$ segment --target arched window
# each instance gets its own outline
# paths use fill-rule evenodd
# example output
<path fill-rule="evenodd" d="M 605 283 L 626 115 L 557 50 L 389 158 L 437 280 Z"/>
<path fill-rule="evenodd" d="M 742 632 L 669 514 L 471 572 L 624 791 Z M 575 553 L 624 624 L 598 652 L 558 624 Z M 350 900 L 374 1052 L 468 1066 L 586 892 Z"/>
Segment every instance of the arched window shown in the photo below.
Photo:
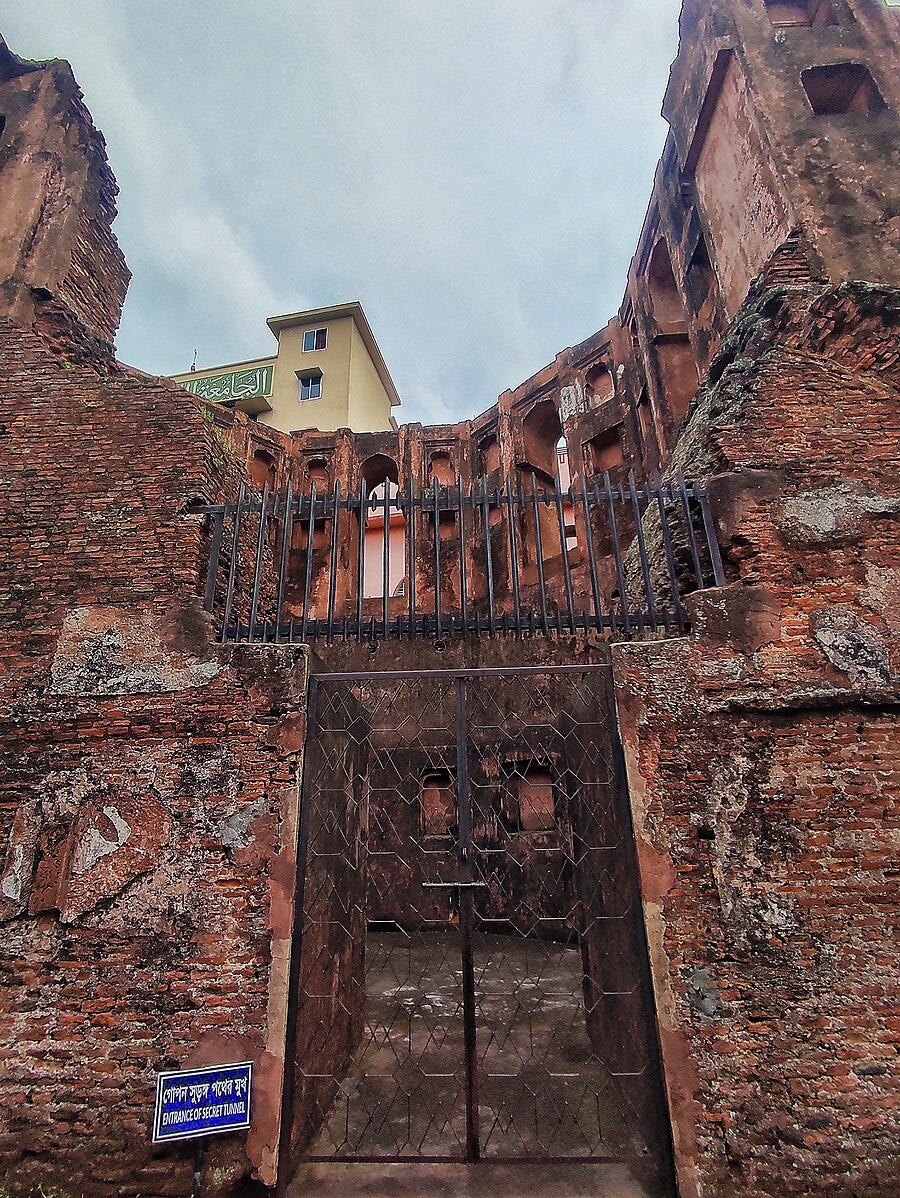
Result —
<path fill-rule="evenodd" d="M 363 599 L 384 597 L 386 585 L 388 596 L 394 596 L 405 580 L 406 520 L 395 499 L 398 493 L 398 470 L 396 462 L 385 455 L 374 455 L 363 463 L 361 471 L 369 501 L 364 537 L 363 580 Z M 384 577 L 385 499 L 387 494 L 388 578 Z"/>

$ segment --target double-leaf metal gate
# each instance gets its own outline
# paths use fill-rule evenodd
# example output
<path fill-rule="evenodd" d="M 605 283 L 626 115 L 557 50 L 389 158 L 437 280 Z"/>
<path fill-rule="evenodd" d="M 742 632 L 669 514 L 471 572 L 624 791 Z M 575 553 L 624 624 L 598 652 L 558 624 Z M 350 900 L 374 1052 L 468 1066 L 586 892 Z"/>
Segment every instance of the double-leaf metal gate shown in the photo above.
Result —
<path fill-rule="evenodd" d="M 307 1160 L 625 1161 L 648 1194 L 670 1194 L 671 1164 L 630 824 L 612 712 L 609 666 L 579 666 L 321 676 L 312 681 L 301 827 L 302 886 L 292 1139 Z"/>

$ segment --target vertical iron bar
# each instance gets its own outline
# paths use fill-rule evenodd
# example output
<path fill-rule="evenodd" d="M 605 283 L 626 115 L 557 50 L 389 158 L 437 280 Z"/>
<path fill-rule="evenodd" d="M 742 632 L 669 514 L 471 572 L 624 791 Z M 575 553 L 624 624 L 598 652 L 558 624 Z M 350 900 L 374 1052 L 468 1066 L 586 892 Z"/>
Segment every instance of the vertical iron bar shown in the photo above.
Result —
<path fill-rule="evenodd" d="M 517 538 L 515 524 L 519 504 L 513 499 L 512 474 L 507 474 L 507 499 L 511 571 L 513 590 L 514 616 L 516 633 L 521 634 L 521 614 Z M 516 489 L 517 493 L 516 500 L 518 500 L 518 483 Z"/>
<path fill-rule="evenodd" d="M 262 554 L 264 545 L 268 500 L 268 481 L 264 485 L 261 503 L 254 567 L 251 604 L 248 634 L 248 641 L 253 643 L 255 636 L 261 579 Z"/>
<path fill-rule="evenodd" d="M 698 589 L 702 589 L 703 585 L 702 569 L 694 529 L 687 488 L 682 470 L 678 468 L 676 475 L 679 494 L 684 513 L 695 576 Z"/>
<path fill-rule="evenodd" d="M 460 558 L 461 611 L 463 635 L 468 633 L 468 608 L 466 556 L 465 519 L 464 513 L 465 499 L 462 481 L 458 480 L 459 523 L 458 528 L 458 539 Z"/>
<path fill-rule="evenodd" d="M 549 628 L 547 608 L 543 559 L 543 547 L 536 487 L 536 476 L 532 471 L 531 480 L 532 505 L 535 528 L 535 539 L 536 561 L 538 572 L 538 581 L 542 624 L 545 635 L 549 635 Z"/>
<path fill-rule="evenodd" d="M 602 611 L 599 584 L 595 551 L 593 541 L 593 529 L 591 521 L 591 515 L 587 493 L 586 479 L 582 476 L 581 483 L 581 497 L 584 516 L 586 540 L 592 591 L 592 596 L 597 629 L 602 628 Z"/>
<path fill-rule="evenodd" d="M 236 573 L 239 554 L 239 539 L 242 510 L 245 492 L 245 485 L 243 481 L 239 485 L 235 511 L 232 548 L 229 565 L 229 572 L 223 616 L 222 643 L 227 643 L 228 626 L 231 615 L 236 579 Z"/>
<path fill-rule="evenodd" d="M 313 552 L 313 542 L 315 518 L 316 488 L 315 480 L 312 480 L 309 498 L 309 516 L 306 551 L 306 563 L 304 587 L 301 635 L 301 640 L 306 643 L 307 635 L 309 608 L 309 598 L 311 585 Z"/>
<path fill-rule="evenodd" d="M 481 499 L 482 517 L 485 546 L 487 586 L 488 614 L 490 634 L 493 638 L 496 629 L 495 612 L 494 581 L 491 538 L 489 520 L 489 508 L 487 496 L 487 478 L 482 476 L 482 495 Z"/>
<path fill-rule="evenodd" d="M 642 521 L 635 481 L 633 470 L 629 470 L 628 474 L 630 498 L 633 513 L 636 524 L 636 531 L 643 584 L 647 602 L 647 609 L 651 624 L 655 631 L 657 625 L 656 610 Z"/>
<path fill-rule="evenodd" d="M 434 567 L 436 639 L 440 641 L 442 632 L 441 609 L 440 551 L 439 518 L 439 483 L 436 476 L 433 481 L 433 499 L 434 521 L 433 533 L 434 537 Z"/>
<path fill-rule="evenodd" d="M 466 1088 L 466 1160 L 472 1164 L 480 1157 L 477 1090 L 476 1006 L 473 950 L 474 898 L 473 894 L 472 825 L 471 797 L 468 772 L 467 715 L 466 679 L 458 676 L 455 681 L 456 697 L 456 747 L 459 844 L 459 875 L 463 886 L 458 890 L 460 922 Z"/>
<path fill-rule="evenodd" d="M 224 528 L 225 510 L 214 513 L 213 524 L 204 605 L 205 610 L 211 612 L 214 606 L 215 588 L 219 565 L 219 558 Z"/>
<path fill-rule="evenodd" d="M 576 631 L 572 580 L 568 557 L 565 523 L 561 489 L 561 480 L 558 473 L 555 484 L 555 503 L 557 512 L 562 558 L 564 569 L 564 579 L 567 603 L 569 610 L 569 622 L 572 633 Z"/>
<path fill-rule="evenodd" d="M 390 501 L 389 490 L 390 480 L 386 478 L 384 484 L 383 521 L 382 571 L 383 585 L 382 604 L 383 640 L 388 638 L 390 586 Z"/>
<path fill-rule="evenodd" d="M 293 496 L 291 480 L 289 478 L 285 495 L 285 504 L 282 527 L 275 620 L 275 634 L 274 638 L 276 645 L 280 640 L 281 616 L 283 607 L 286 578 L 286 570 L 292 530 L 292 510 Z"/>
<path fill-rule="evenodd" d="M 711 512 L 709 508 L 707 492 L 694 483 L 693 487 L 694 495 L 699 503 L 705 531 L 715 586 L 724 586 L 726 582 L 719 544 L 715 527 Z"/>
<path fill-rule="evenodd" d="M 685 620 L 678 583 L 676 567 L 665 505 L 663 488 L 658 469 L 654 469 L 653 476 L 661 527 L 661 531 L 666 561 L 667 570 L 673 599 L 673 606 L 679 628 L 683 629 L 685 625 Z"/>
<path fill-rule="evenodd" d="M 407 533 L 408 541 L 409 567 L 407 575 L 407 586 L 409 591 L 408 602 L 410 625 L 410 638 L 414 640 L 416 633 L 416 523 L 417 517 L 415 480 L 411 476 L 409 484 L 409 509 Z"/>
<path fill-rule="evenodd" d="M 619 591 L 621 612 L 623 629 L 626 633 L 630 631 L 630 622 L 621 552 L 614 506 L 614 500 L 608 470 L 604 474 L 604 484 L 607 502 L 611 538 L 616 569 L 617 587 Z"/>
<path fill-rule="evenodd" d="M 341 485 L 340 480 L 336 480 L 332 492 L 332 523 L 330 553 L 330 564 L 327 615 L 327 644 L 333 643 L 334 617 L 336 597 L 336 584 L 339 528 Z"/>
<path fill-rule="evenodd" d="M 361 478 L 359 492 L 358 558 L 357 599 L 357 639 L 360 644 L 363 639 L 363 604 L 365 573 L 365 539 L 368 510 L 368 498 L 365 478 Z"/>

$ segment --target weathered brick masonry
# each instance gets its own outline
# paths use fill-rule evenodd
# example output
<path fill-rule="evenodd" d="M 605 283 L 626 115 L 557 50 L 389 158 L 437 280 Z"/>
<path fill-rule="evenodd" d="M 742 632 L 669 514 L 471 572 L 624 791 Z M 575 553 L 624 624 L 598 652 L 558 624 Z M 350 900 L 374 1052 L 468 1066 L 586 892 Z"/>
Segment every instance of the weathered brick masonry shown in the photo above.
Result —
<path fill-rule="evenodd" d="M 0 1177 L 19 1194 L 43 1182 L 101 1193 L 184 1193 L 189 1183 L 189 1152 L 150 1149 L 148 1127 L 155 1072 L 165 1066 L 249 1057 L 257 1064 L 254 1125 L 245 1156 L 239 1142 L 217 1144 L 210 1162 L 222 1184 L 255 1170 L 272 1181 L 278 1126 L 306 672 L 303 649 L 221 648 L 212 644 L 198 596 L 204 530 L 186 506 L 231 491 L 240 468 L 227 458 L 224 436 L 173 386 L 135 377 L 107 359 L 78 365 L 50 353 L 38 336 L 7 321 L 2 328 L 3 557 L 0 808 L 3 846 L 0 917 L 4 922 L 0 1014 L 4 1099 L 0 1127 Z"/>
<path fill-rule="evenodd" d="M 851 285 L 763 292 L 746 305 L 716 366 L 719 381 L 701 390 L 675 454 L 684 465 L 718 475 L 719 515 L 736 580 L 733 586 L 695 600 L 695 633 L 687 642 L 617 647 L 614 654 L 663 1046 L 683 1192 L 723 1195 L 882 1195 L 900 1192 L 898 1180 L 897 844 L 900 743 L 897 697 L 900 481 L 896 448 L 900 439 L 898 297 L 895 290 Z"/>
<path fill-rule="evenodd" d="M 252 485 L 341 481 L 345 493 L 396 476 L 401 485 L 552 476 L 562 431 L 575 483 L 683 471 L 708 483 L 729 584 L 691 597 L 690 637 L 612 647 L 680 1194 L 710 1198 L 821 1194 L 836 1198 L 900 1194 L 896 902 L 900 560 L 900 308 L 896 256 L 900 22 L 879 0 L 828 0 L 820 4 L 688 0 L 664 110 L 671 128 L 620 313 L 602 329 L 469 422 L 390 434 L 275 433 L 116 363 L 110 349 L 128 273 L 111 231 L 116 186 L 68 66 L 21 63 L 0 44 L 0 191 L 7 220 L 0 219 L 0 476 L 5 484 L 0 539 L 0 1064 L 0 1182 L 18 1196 L 41 1184 L 60 1194 L 185 1194 L 191 1152 L 147 1143 L 154 1073 L 164 1067 L 250 1057 L 257 1064 L 253 1132 L 212 1146 L 204 1184 L 226 1194 L 247 1178 L 274 1183 L 280 1126 L 307 665 L 302 646 L 221 646 L 202 604 L 210 531 L 196 509 Z M 420 641 L 322 646 L 317 669 L 545 664 L 596 659 L 597 645 L 560 635 L 541 640 L 460 640 L 437 655 Z M 359 1012 L 327 994 L 298 1014 L 296 1053 L 331 1077 L 357 1035 Z M 802 74 L 866 66 L 871 83 L 845 112 L 814 112 Z M 361 928 L 321 942 L 345 982 L 358 972 Z M 352 787 L 341 800 L 346 837 L 361 836 L 363 797 Z M 316 1096 L 299 1086 L 292 1114 L 294 1139 L 303 1141 Z M 291 547 L 288 607 L 301 601 L 302 536 Z M 667 568 L 651 512 L 644 529 L 654 572 Z M 353 544 L 342 542 L 340 584 L 353 593 Z M 560 601 L 559 556 L 545 568 L 549 602 Z M 340 1034 L 323 1049 L 317 1039 L 320 1017 Z M 492 525 L 500 587 L 504 526 Z M 572 562 L 583 588 L 585 532 Z M 444 565 L 450 590 L 458 566 L 449 543 Z M 436 581 L 422 568 L 423 604 Z M 616 581 L 607 561 L 604 599 Z"/>

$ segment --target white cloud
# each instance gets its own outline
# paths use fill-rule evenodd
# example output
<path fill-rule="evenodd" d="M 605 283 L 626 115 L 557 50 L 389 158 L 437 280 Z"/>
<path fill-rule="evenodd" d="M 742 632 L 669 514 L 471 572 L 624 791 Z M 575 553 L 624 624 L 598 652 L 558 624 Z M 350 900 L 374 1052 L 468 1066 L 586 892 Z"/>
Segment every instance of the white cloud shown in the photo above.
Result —
<path fill-rule="evenodd" d="M 123 187 L 119 233 L 135 275 L 120 339 L 121 356 L 148 370 L 183 369 L 196 345 L 203 363 L 265 353 L 271 345 L 264 321 L 269 314 L 352 298 L 362 298 L 404 401 L 401 418 L 443 421 L 476 414 L 554 355 L 606 322 L 618 304 L 665 131 L 658 112 L 677 36 L 677 0 L 446 0 L 295 0 L 290 4 L 247 5 L 239 0 L 158 0 L 154 6 L 83 0 L 76 11 L 64 0 L 14 0 L 9 40 L 18 53 L 71 59 Z"/>

